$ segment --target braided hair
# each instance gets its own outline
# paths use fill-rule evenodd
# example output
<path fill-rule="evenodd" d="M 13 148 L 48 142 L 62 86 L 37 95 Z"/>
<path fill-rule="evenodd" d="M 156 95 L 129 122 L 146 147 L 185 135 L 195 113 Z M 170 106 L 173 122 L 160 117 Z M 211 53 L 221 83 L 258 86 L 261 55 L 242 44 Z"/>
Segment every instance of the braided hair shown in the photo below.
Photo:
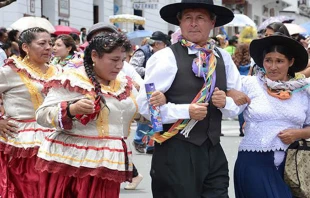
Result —
<path fill-rule="evenodd" d="M 86 73 L 89 78 L 95 87 L 96 99 L 99 97 L 100 99 L 107 108 L 106 102 L 104 97 L 101 91 L 101 86 L 96 77 L 93 67 L 93 62 L 91 57 L 91 53 L 94 49 L 98 55 L 100 59 L 104 54 L 108 54 L 113 52 L 116 48 L 121 47 L 123 48 L 125 52 L 129 52 L 131 48 L 131 46 L 130 42 L 124 34 L 119 32 L 117 33 L 111 33 L 105 32 L 97 35 L 93 38 L 91 40 L 84 53 L 84 65 Z"/>
<path fill-rule="evenodd" d="M 49 34 L 49 33 L 46 29 L 38 27 L 35 27 L 27 29 L 23 31 L 22 31 L 19 37 L 18 41 L 20 52 L 20 57 L 23 58 L 27 55 L 26 53 L 22 48 L 22 44 L 24 43 L 29 44 L 34 40 L 36 39 L 37 33 L 41 33 L 45 32 Z"/>

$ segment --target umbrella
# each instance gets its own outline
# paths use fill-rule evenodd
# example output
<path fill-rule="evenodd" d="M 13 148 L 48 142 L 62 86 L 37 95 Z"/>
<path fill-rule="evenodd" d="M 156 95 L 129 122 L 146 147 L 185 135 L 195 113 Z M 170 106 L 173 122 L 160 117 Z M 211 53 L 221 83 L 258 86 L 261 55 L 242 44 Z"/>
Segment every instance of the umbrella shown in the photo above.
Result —
<path fill-rule="evenodd" d="M 121 14 L 117 15 L 109 16 L 109 19 L 111 23 L 118 23 L 122 22 L 129 23 L 134 23 L 140 25 L 144 25 L 145 23 L 145 18 L 139 16 L 127 14 Z"/>
<path fill-rule="evenodd" d="M 258 28 L 258 30 L 259 32 L 265 29 L 266 29 L 267 26 L 272 23 L 276 22 L 287 23 L 291 23 L 294 19 L 290 17 L 286 16 L 274 16 L 276 17 L 271 17 L 265 20 Z"/>
<path fill-rule="evenodd" d="M 127 33 L 127 38 L 130 40 L 131 44 L 138 45 L 140 45 L 142 41 L 145 37 L 150 37 L 152 35 L 152 31 L 144 30 L 138 30 L 131 32 Z"/>
<path fill-rule="evenodd" d="M 13 29 L 17 29 L 16 30 L 22 31 L 29 28 L 36 27 L 40 27 L 46 29 L 48 32 L 53 33 L 55 32 L 55 28 L 54 27 L 47 19 L 39 17 L 33 17 L 27 16 L 29 17 L 23 17 L 19 19 L 9 26 Z"/>
<path fill-rule="evenodd" d="M 242 27 L 249 26 L 256 27 L 256 25 L 254 21 L 247 16 L 243 14 L 234 14 L 235 17 L 234 18 L 231 22 L 225 25 L 225 26 L 232 27 Z"/>
<path fill-rule="evenodd" d="M 305 31 L 306 35 L 309 35 L 310 33 L 310 22 L 308 22 L 306 23 L 300 24 L 300 26 L 306 29 L 306 33 Z"/>
<path fill-rule="evenodd" d="M 284 24 L 288 30 L 290 34 L 291 35 L 303 33 L 305 33 L 308 31 L 303 27 L 301 26 L 296 24 L 284 23 Z"/>
<path fill-rule="evenodd" d="M 59 35 L 63 34 L 67 34 L 74 33 L 80 35 L 80 33 L 78 29 L 72 27 L 60 25 L 56 25 L 58 26 L 55 26 L 55 30 L 54 34 Z"/>

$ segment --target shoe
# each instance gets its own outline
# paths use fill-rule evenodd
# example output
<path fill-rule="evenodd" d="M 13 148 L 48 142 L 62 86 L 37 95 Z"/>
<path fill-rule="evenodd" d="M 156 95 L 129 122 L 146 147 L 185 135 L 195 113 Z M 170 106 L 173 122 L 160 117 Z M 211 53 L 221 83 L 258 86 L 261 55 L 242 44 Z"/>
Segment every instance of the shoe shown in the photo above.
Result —
<path fill-rule="evenodd" d="M 132 179 L 132 182 L 127 184 L 124 188 L 126 190 L 135 190 L 139 184 L 143 179 L 143 176 L 141 174 L 137 174 L 139 175 L 135 177 Z"/>
<path fill-rule="evenodd" d="M 222 134 L 221 132 L 220 136 L 224 136 L 223 132 Z"/>
<path fill-rule="evenodd" d="M 239 135 L 240 137 L 244 137 L 244 133 L 240 133 Z"/>
<path fill-rule="evenodd" d="M 143 144 L 139 144 L 134 141 L 133 140 L 133 145 L 135 148 L 137 152 L 141 153 L 145 153 L 144 146 Z"/>
<path fill-rule="evenodd" d="M 154 149 L 149 149 L 151 150 L 146 150 L 146 153 L 149 154 L 153 154 L 154 153 Z"/>

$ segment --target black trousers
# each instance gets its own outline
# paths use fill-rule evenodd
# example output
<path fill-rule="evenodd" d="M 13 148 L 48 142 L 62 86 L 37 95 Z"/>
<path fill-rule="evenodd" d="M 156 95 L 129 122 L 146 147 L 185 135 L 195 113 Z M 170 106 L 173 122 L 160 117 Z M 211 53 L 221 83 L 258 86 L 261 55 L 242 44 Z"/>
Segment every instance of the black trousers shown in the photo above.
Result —
<path fill-rule="evenodd" d="M 161 144 L 155 144 L 155 148 L 152 160 L 151 170 L 150 174 L 152 178 L 152 192 L 154 198 L 228 198 L 228 188 L 229 184 L 228 167 L 228 163 L 225 155 L 220 143 L 213 146 L 209 140 L 205 142 L 200 147 L 191 143 L 174 138 L 172 138 Z"/>

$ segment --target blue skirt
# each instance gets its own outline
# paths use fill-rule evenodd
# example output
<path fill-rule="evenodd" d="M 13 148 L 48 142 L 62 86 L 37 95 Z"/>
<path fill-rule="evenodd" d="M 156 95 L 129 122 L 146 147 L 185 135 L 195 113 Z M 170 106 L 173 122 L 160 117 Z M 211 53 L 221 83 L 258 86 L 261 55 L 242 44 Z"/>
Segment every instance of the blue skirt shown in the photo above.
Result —
<path fill-rule="evenodd" d="M 293 197 L 289 188 L 287 184 L 283 180 L 284 167 L 285 159 L 279 167 L 274 166 L 274 152 L 248 152 L 242 151 L 238 153 L 238 157 L 235 165 L 234 174 L 234 182 L 235 192 L 236 198 L 291 198 Z"/>

